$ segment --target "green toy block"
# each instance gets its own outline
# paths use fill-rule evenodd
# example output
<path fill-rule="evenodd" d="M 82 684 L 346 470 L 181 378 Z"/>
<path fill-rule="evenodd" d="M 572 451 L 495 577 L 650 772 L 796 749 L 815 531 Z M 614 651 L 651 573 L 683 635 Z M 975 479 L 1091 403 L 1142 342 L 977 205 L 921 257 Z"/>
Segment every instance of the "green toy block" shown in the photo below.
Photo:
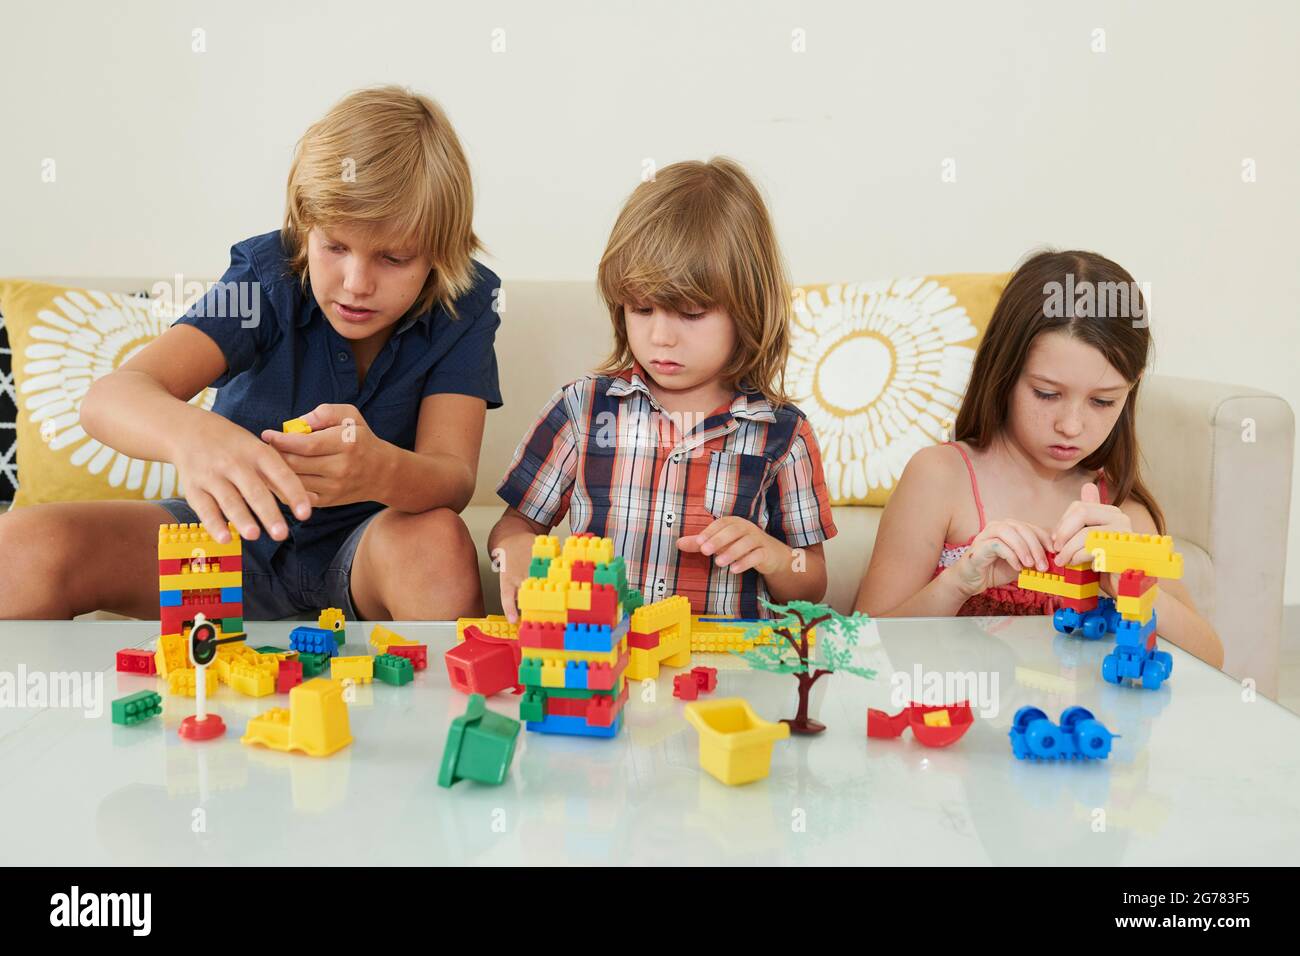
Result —
<path fill-rule="evenodd" d="M 644 595 L 639 591 L 629 589 L 623 598 L 623 610 L 626 615 L 630 615 L 635 610 L 644 605 Z"/>
<path fill-rule="evenodd" d="M 268 645 L 256 647 L 255 650 L 259 653 L 263 654 L 270 653 L 287 653 L 286 649 L 280 647 Z"/>
<path fill-rule="evenodd" d="M 414 676 L 413 662 L 408 658 L 397 655 L 383 654 L 375 657 L 373 663 L 373 677 L 396 687 L 411 682 Z"/>
<path fill-rule="evenodd" d="M 341 646 L 345 643 L 346 637 L 346 628 L 341 628 L 334 632 L 337 646 Z"/>
<path fill-rule="evenodd" d="M 550 558 L 533 557 L 530 562 L 528 576 L 538 578 L 546 578 L 549 570 Z"/>
<path fill-rule="evenodd" d="M 297 659 L 302 663 L 304 679 L 317 676 L 328 667 L 329 656 L 324 654 L 300 652 Z"/>
<path fill-rule="evenodd" d="M 504 781 L 513 757 L 515 742 L 522 725 L 517 721 L 488 710 L 484 695 L 473 694 L 469 697 L 466 713 L 452 721 L 443 755 L 438 782 L 441 787 L 450 787 L 460 780 L 467 779 L 487 784 L 498 785 Z"/>
<path fill-rule="evenodd" d="M 524 721 L 542 721 L 545 716 L 545 708 L 546 694 L 538 690 L 528 690 L 520 701 L 519 720 Z"/>
<path fill-rule="evenodd" d="M 542 674 L 543 660 L 536 658 L 523 658 L 520 663 L 518 678 L 521 685 L 530 686 L 540 686 L 542 682 Z"/>
<path fill-rule="evenodd" d="M 230 635 L 244 633 L 244 623 L 242 617 L 230 617 L 221 619 L 220 626 L 223 634 Z"/>
<path fill-rule="evenodd" d="M 112 723 L 129 726 L 148 720 L 162 713 L 160 693 L 145 690 L 112 701 Z"/>

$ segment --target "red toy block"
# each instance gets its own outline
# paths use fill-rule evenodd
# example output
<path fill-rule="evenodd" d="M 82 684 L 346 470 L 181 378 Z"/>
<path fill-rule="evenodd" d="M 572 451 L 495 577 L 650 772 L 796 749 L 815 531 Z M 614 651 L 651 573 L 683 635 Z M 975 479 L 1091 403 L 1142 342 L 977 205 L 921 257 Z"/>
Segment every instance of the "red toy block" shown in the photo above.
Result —
<path fill-rule="evenodd" d="M 1123 572 L 1120 576 L 1118 588 L 1118 596 L 1141 597 L 1152 587 L 1158 583 L 1156 578 L 1144 574 L 1140 569 L 1130 569 Z"/>
<path fill-rule="evenodd" d="M 414 645 L 389 645 L 387 650 L 388 654 L 407 658 L 411 660 L 415 671 L 426 669 L 427 665 L 427 646 L 422 644 Z"/>
<path fill-rule="evenodd" d="M 1065 583 L 1078 584 L 1086 584 L 1095 583 L 1100 580 L 1100 574 L 1090 569 L 1075 569 L 1067 568 L 1062 571 Z"/>
<path fill-rule="evenodd" d="M 522 621 L 518 630 L 518 642 L 521 647 L 552 649 L 563 649 L 564 643 L 565 624 L 553 622 Z"/>
<path fill-rule="evenodd" d="M 292 659 L 280 660 L 276 683 L 276 692 L 281 694 L 288 693 L 293 687 L 303 683 L 303 666 L 301 661 Z"/>
<path fill-rule="evenodd" d="M 658 647 L 660 642 L 660 637 L 659 632 L 644 633 L 629 631 L 627 635 L 627 639 L 629 648 L 654 649 Z"/>
<path fill-rule="evenodd" d="M 224 618 L 241 618 L 243 614 L 243 604 L 236 602 L 220 603 L 218 593 L 216 601 L 205 603 L 187 603 L 177 607 L 164 607 L 160 609 L 160 634 L 182 634 L 185 623 L 194 621 L 196 613 L 201 612 L 210 620 L 218 622 Z"/>
<path fill-rule="evenodd" d="M 567 613 L 568 623 L 587 623 L 614 627 L 618 622 L 618 595 L 613 585 L 592 583 L 590 611 L 570 608 Z"/>
<path fill-rule="evenodd" d="M 588 669 L 588 690 L 612 690 L 620 676 L 625 670 L 629 660 L 629 655 L 625 652 L 613 666 L 607 663 L 595 662 L 590 663 Z"/>
<path fill-rule="evenodd" d="M 712 667 L 699 666 L 692 668 L 690 673 L 695 679 L 700 691 L 704 693 L 708 693 L 714 691 L 717 685 L 717 669 Z"/>
<path fill-rule="evenodd" d="M 462 693 L 489 696 L 511 687 L 516 695 L 522 693 L 523 687 L 518 682 L 519 663 L 521 658 L 520 644 L 516 639 L 498 638 L 484 634 L 478 627 L 470 625 L 465 630 L 465 641 L 446 652 L 445 659 L 451 685 Z"/>
<path fill-rule="evenodd" d="M 116 668 L 118 672 L 151 675 L 156 674 L 156 663 L 155 652 L 146 650 L 129 648 L 117 651 Z"/>
<path fill-rule="evenodd" d="M 676 674 L 673 679 L 673 697 L 684 700 L 694 700 L 698 698 L 700 686 L 695 677 L 692 673 Z"/>
<path fill-rule="evenodd" d="M 592 582 L 594 577 L 594 572 L 595 566 L 593 561 L 573 561 L 570 567 L 570 580 L 577 582 Z"/>
<path fill-rule="evenodd" d="M 1098 596 L 1092 596 L 1092 597 L 1080 599 L 1068 598 L 1063 597 L 1059 598 L 1062 607 L 1071 609 L 1077 612 L 1082 613 L 1096 609 L 1098 605 Z"/>

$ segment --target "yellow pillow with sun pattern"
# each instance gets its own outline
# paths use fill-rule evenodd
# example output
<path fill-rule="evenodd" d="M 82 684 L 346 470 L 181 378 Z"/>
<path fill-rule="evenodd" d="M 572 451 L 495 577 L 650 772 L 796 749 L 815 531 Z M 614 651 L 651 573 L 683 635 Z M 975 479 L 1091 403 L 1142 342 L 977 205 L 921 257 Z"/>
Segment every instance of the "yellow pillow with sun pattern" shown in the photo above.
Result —
<path fill-rule="evenodd" d="M 12 507 L 57 501 L 114 500 L 154 500 L 183 494 L 173 464 L 145 461 L 125 455 L 88 436 L 79 423 L 80 405 L 92 381 L 113 370 L 168 329 L 182 312 L 148 298 L 89 290 L 73 289 L 22 280 L 1 280 L 0 309 L 9 336 L 16 401 L 18 486 Z M 210 410 L 216 391 L 206 388 L 191 403 Z"/>
<path fill-rule="evenodd" d="M 907 461 L 920 448 L 948 440 L 969 378 L 975 351 L 1010 273 L 941 275 L 916 278 L 796 287 L 790 359 L 786 371 L 786 390 L 807 416 L 818 438 L 830 498 L 835 505 L 885 505 Z"/>

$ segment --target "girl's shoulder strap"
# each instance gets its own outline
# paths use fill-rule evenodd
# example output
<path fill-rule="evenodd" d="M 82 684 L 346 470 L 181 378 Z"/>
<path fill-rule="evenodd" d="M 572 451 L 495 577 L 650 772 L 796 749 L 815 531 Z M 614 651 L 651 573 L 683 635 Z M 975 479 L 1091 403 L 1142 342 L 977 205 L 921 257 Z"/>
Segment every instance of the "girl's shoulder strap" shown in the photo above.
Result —
<path fill-rule="evenodd" d="M 985 514 L 978 488 L 977 481 L 972 463 L 966 451 L 960 443 L 952 441 L 943 443 L 955 448 L 961 455 L 969 475 L 972 491 L 978 514 L 980 531 L 984 530 L 986 523 Z"/>
<path fill-rule="evenodd" d="M 1109 494 L 1104 473 L 1104 469 L 1099 469 L 1097 482 L 1100 501 L 1103 504 L 1109 504 Z"/>

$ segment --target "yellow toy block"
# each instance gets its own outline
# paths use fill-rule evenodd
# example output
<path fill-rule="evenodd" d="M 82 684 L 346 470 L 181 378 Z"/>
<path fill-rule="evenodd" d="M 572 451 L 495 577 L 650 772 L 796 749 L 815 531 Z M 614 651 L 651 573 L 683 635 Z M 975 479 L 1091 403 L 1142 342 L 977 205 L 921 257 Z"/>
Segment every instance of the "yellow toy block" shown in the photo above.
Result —
<path fill-rule="evenodd" d="M 328 756 L 352 742 L 347 709 L 340 684 L 332 680 L 314 678 L 293 688 L 289 693 L 289 709 L 276 708 L 251 719 L 241 742 L 248 745 L 256 744 L 280 751 L 298 751 L 317 757 Z"/>
<path fill-rule="evenodd" d="M 939 711 L 931 711 L 923 713 L 923 721 L 926 726 L 939 727 L 951 727 L 950 713 L 946 710 Z"/>
<path fill-rule="evenodd" d="M 566 621 L 566 597 L 567 589 L 543 580 L 530 578 L 523 581 L 518 591 L 517 604 L 521 619 L 527 621 L 547 621 L 554 620 L 553 615 L 559 614 L 558 622 Z M 546 618 L 538 614 L 552 615 Z"/>
<path fill-rule="evenodd" d="M 543 580 L 561 587 L 566 587 L 572 582 L 572 574 L 571 564 L 562 558 L 554 558 L 549 563 L 546 576 Z"/>
<path fill-rule="evenodd" d="M 628 651 L 626 637 L 612 651 L 605 652 L 528 647 L 520 647 L 522 659 L 542 660 L 545 666 L 555 661 L 560 662 L 559 666 L 563 666 L 564 662 L 575 660 L 615 665 L 622 654 Z"/>
<path fill-rule="evenodd" d="M 565 673 L 566 669 L 564 660 L 549 660 L 544 660 L 541 672 L 542 686 L 546 688 L 565 688 Z"/>
<path fill-rule="evenodd" d="M 222 571 L 214 567 L 191 570 L 183 569 L 180 574 L 159 575 L 159 590 L 186 590 L 242 587 L 242 571 Z"/>
<path fill-rule="evenodd" d="M 220 544 L 208 534 L 201 523 L 176 524 L 160 524 L 158 543 L 158 559 L 185 559 L 200 556 L 205 557 L 242 555 L 242 542 L 233 523 L 227 523 L 231 539 L 227 544 Z"/>
<path fill-rule="evenodd" d="M 509 623 L 504 615 L 490 615 L 483 618 L 461 618 L 457 620 L 457 642 L 464 642 L 465 629 L 469 626 L 478 627 L 484 635 L 514 639 L 518 639 L 518 623 Z"/>
<path fill-rule="evenodd" d="M 1117 609 L 1124 620 L 1146 622 L 1151 616 L 1158 591 L 1158 586 L 1151 586 L 1140 596 L 1117 596 L 1115 600 Z"/>
<path fill-rule="evenodd" d="M 263 667 L 254 666 L 253 664 L 237 661 L 229 664 L 229 685 L 233 690 L 250 697 L 266 696 L 275 693 L 275 675 Z"/>
<path fill-rule="evenodd" d="M 168 692 L 173 695 L 193 697 L 196 695 L 196 669 L 192 667 L 172 669 L 167 675 Z M 211 668 L 205 668 L 205 677 L 206 693 L 210 695 L 216 692 L 218 682 L 218 678 Z"/>
<path fill-rule="evenodd" d="M 1084 547 L 1093 553 L 1093 570 L 1108 573 L 1118 573 L 1132 569 L 1140 570 L 1143 574 L 1159 578 L 1181 578 L 1183 573 L 1183 559 L 1181 554 L 1173 550 L 1173 541 L 1171 536 L 1108 531 L 1092 531 L 1086 535 Z"/>
<path fill-rule="evenodd" d="M 591 582 L 575 581 L 577 582 L 569 582 L 565 590 L 566 610 L 591 611 L 592 589 Z"/>
<path fill-rule="evenodd" d="M 1099 582 L 1094 581 L 1086 584 L 1077 584 L 1066 581 L 1063 576 L 1047 572 L 1040 572 L 1034 569 L 1022 569 L 1019 575 L 1018 586 L 1023 589 L 1052 595 L 1080 600 L 1095 597 L 1099 594 Z"/>
<path fill-rule="evenodd" d="M 569 536 L 565 541 L 562 553 L 562 557 L 569 562 L 580 561 L 588 561 L 594 563 L 608 563 L 613 560 L 614 554 L 612 539 L 606 538 Z"/>
<path fill-rule="evenodd" d="M 312 431 L 311 426 L 302 418 L 296 418 L 282 422 L 282 433 L 289 434 L 310 434 Z"/>
<path fill-rule="evenodd" d="M 652 633 L 674 624 L 683 624 L 689 632 L 691 621 L 691 616 L 689 599 L 683 596 L 672 596 L 653 603 L 644 605 L 631 614 L 630 629 L 638 633 Z"/>
<path fill-rule="evenodd" d="M 155 653 L 155 662 L 156 670 L 159 676 L 165 677 L 173 670 L 192 666 L 188 657 L 188 648 L 186 638 L 180 634 L 160 635 Z"/>
<path fill-rule="evenodd" d="M 558 537 L 550 535 L 537 535 L 534 540 L 530 557 L 536 558 L 555 559 L 560 555 L 560 550 Z"/>
<path fill-rule="evenodd" d="M 370 646 L 375 648 L 377 654 L 385 654 L 391 645 L 402 646 L 416 645 L 420 642 L 409 640 L 378 624 L 372 626 L 369 642 Z"/>
<path fill-rule="evenodd" d="M 363 655 L 359 656 L 339 657 L 331 657 L 331 678 L 336 681 L 351 679 L 359 683 L 370 683 L 373 679 L 373 657 Z"/>
<path fill-rule="evenodd" d="M 769 626 L 759 632 L 757 640 L 749 641 L 743 639 L 749 624 L 719 619 L 712 619 L 694 614 L 691 620 L 691 651 L 695 653 L 728 653 L 732 651 L 746 651 L 756 645 L 786 644 L 785 639 L 775 634 Z M 807 633 L 810 648 L 816 645 L 816 627 Z"/>
<path fill-rule="evenodd" d="M 345 620 L 343 612 L 340 608 L 326 608 L 319 613 L 317 627 L 337 632 L 345 629 Z"/>

